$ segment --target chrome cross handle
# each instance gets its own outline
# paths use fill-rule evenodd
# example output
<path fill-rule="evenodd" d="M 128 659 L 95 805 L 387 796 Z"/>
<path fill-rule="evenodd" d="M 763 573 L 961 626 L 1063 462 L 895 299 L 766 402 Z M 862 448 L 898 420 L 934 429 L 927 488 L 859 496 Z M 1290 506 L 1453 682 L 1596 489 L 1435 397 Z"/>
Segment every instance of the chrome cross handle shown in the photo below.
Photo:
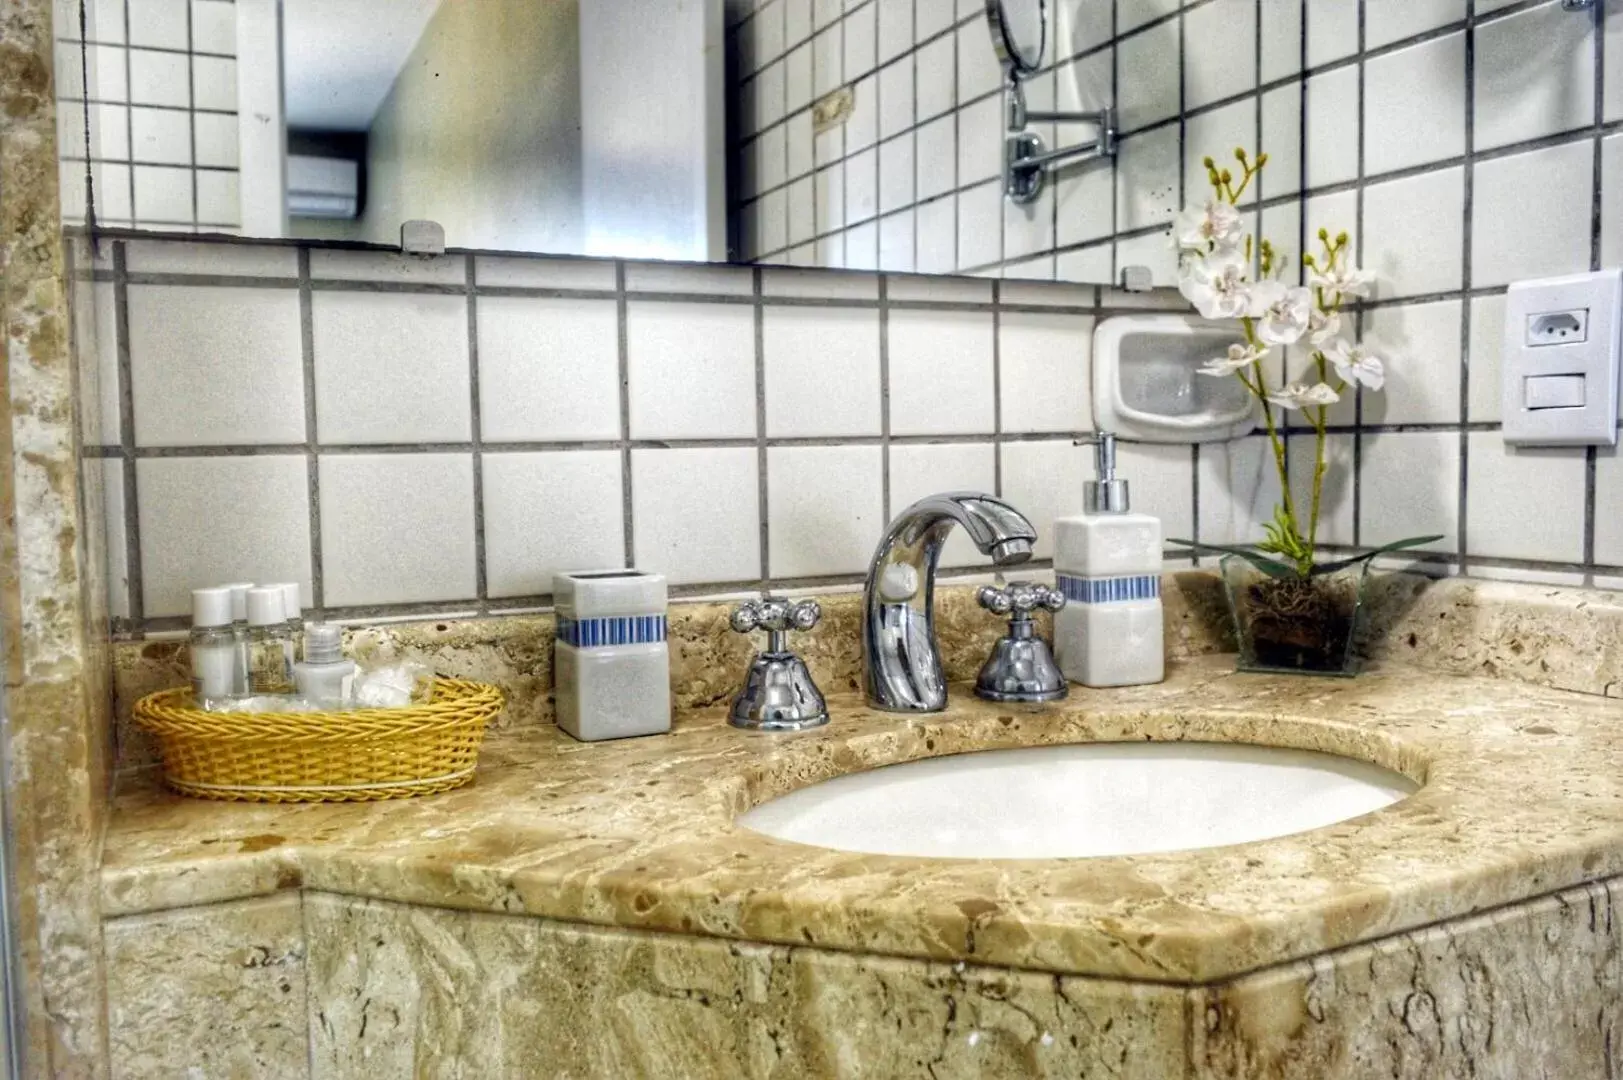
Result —
<path fill-rule="evenodd" d="M 731 630 L 745 635 L 761 628 L 768 632 L 767 649 L 754 655 L 744 686 L 732 703 L 728 723 L 747 730 L 798 731 L 828 723 L 826 704 L 802 659 L 787 648 L 787 635 L 790 630 L 811 630 L 821 618 L 821 609 L 815 600 L 789 601 L 767 596 L 758 601 L 746 601 L 738 605 L 729 616 Z"/>

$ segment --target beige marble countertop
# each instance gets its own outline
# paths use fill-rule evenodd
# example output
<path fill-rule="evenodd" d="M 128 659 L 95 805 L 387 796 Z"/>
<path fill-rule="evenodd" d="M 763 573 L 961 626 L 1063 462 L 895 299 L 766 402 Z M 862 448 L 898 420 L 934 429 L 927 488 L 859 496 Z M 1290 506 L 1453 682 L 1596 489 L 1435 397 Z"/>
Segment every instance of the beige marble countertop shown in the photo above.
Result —
<path fill-rule="evenodd" d="M 1176 664 L 1163 685 L 1103 691 L 1078 688 L 1059 706 L 995 706 L 956 686 L 947 712 L 920 717 L 874 712 L 849 695 L 831 697 L 832 724 L 816 732 L 773 736 L 732 731 L 717 708 L 680 715 L 670 736 L 581 745 L 551 726 L 493 735 L 473 786 L 430 798 L 357 805 L 261 806 L 192 801 L 163 792 L 149 770 L 124 779 L 104 849 L 103 913 L 114 916 L 304 888 L 452 908 L 520 912 L 571 921 L 1175 983 L 1205 982 L 1623 873 L 1623 706 L 1614 700 L 1516 683 L 1387 666 L 1349 680 L 1234 675 L 1231 656 L 1212 656 Z M 777 841 L 734 826 L 738 812 L 776 795 L 835 775 L 928 756 L 999 747 L 1134 739 L 1236 741 L 1336 752 L 1386 765 L 1424 784 L 1414 796 L 1367 816 L 1307 833 L 1209 850 L 1091 859 L 970 861 L 849 854 Z"/>

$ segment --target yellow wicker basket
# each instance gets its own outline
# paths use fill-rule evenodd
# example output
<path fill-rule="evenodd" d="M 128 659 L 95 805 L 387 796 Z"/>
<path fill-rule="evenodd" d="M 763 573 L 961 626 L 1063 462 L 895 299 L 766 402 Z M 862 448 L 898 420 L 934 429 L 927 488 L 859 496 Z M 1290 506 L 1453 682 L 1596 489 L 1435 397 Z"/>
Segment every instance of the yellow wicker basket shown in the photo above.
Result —
<path fill-rule="evenodd" d="M 502 692 L 495 687 L 470 681 L 437 678 L 430 703 L 395 709 L 360 709 L 343 712 L 212 712 L 195 709 L 190 688 L 177 688 L 148 695 L 135 705 L 134 721 L 159 740 L 166 784 L 181 794 L 212 799 L 265 802 L 363 801 L 397 798 L 450 790 L 472 781 L 484 729 L 502 708 Z"/>

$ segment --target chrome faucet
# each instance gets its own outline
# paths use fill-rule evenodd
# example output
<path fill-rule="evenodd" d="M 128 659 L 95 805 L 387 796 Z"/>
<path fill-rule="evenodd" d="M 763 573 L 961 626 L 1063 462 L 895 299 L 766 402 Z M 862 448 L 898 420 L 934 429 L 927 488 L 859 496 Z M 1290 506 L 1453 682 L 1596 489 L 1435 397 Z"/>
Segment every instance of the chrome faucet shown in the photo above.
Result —
<path fill-rule="evenodd" d="M 864 682 L 869 705 L 889 711 L 939 711 L 945 707 L 947 696 L 933 620 L 933 585 L 941 549 L 954 525 L 962 525 L 979 550 L 1001 567 L 1028 561 L 1037 534 L 1027 519 L 1008 504 L 990 494 L 954 491 L 923 498 L 899 514 L 890 524 L 870 563 L 864 590 Z"/>

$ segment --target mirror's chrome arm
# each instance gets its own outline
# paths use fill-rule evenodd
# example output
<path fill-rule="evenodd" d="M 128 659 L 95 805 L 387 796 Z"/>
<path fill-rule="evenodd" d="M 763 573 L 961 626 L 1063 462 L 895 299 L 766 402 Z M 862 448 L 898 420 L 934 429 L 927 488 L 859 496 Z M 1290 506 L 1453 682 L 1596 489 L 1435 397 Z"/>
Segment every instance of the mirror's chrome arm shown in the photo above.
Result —
<path fill-rule="evenodd" d="M 1096 139 L 1066 147 L 1047 150 L 1038 134 L 1012 129 L 1005 142 L 1004 185 L 1006 195 L 1017 204 L 1031 203 L 1041 194 L 1047 166 L 1069 160 L 1087 160 L 1115 156 L 1117 136 L 1114 112 L 1109 108 L 1089 113 L 1026 113 L 1022 107 L 1019 115 L 1026 120 L 1040 119 L 1046 122 L 1091 122 L 1099 128 Z M 1016 109 L 1011 105 L 1010 120 L 1015 119 Z"/>
<path fill-rule="evenodd" d="M 1115 129 L 1101 122 L 1101 135 L 1096 139 L 1066 147 L 1049 150 L 1030 155 L 1022 155 L 1013 164 L 1019 168 L 1040 168 L 1073 158 L 1087 159 L 1113 156 L 1115 151 Z M 1068 114 L 1099 123 L 1100 113 Z"/>

